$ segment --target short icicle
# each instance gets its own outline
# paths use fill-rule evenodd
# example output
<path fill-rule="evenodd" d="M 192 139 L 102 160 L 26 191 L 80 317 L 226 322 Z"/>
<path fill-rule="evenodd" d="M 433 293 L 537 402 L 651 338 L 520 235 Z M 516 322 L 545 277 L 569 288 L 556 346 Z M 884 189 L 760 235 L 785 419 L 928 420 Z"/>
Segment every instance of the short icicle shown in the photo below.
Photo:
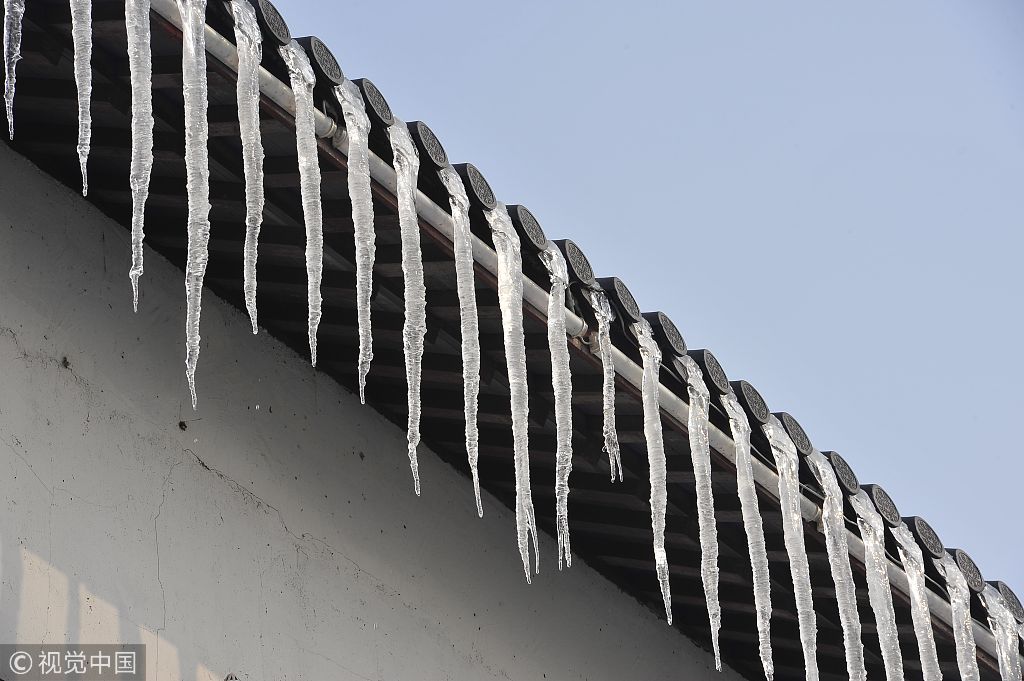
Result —
<path fill-rule="evenodd" d="M 460 312 L 466 451 L 472 478 L 478 516 L 483 517 L 478 467 L 479 441 L 477 417 L 480 382 L 480 353 L 479 326 L 476 301 L 472 234 L 469 215 L 469 200 L 461 176 L 449 165 L 438 172 L 449 194 L 454 230 L 454 251 L 457 287 Z"/>
<path fill-rule="evenodd" d="M 665 545 L 665 534 L 667 503 L 667 464 L 662 431 L 659 397 L 661 351 L 654 337 L 650 324 L 645 319 L 630 326 L 639 343 L 643 369 L 641 390 L 642 396 L 644 431 L 648 455 L 650 487 L 650 497 L 655 565 L 668 623 L 673 624 L 669 570 Z"/>
<path fill-rule="evenodd" d="M 885 553 L 884 521 L 865 491 L 861 490 L 849 499 L 857 515 L 857 522 L 865 548 L 865 563 L 870 604 L 875 616 L 883 661 L 888 681 L 903 681 L 904 672 L 890 584 L 887 571 L 888 560 Z"/>
<path fill-rule="evenodd" d="M 866 671 L 860 619 L 857 608 L 856 591 L 850 560 L 843 504 L 844 496 L 832 466 L 822 453 L 814 449 L 807 458 L 809 467 L 825 493 L 821 521 L 825 535 L 827 552 L 834 584 L 841 626 L 843 630 L 847 672 L 851 681 L 866 681 Z"/>
<path fill-rule="evenodd" d="M 132 219 L 131 228 L 132 264 L 129 273 L 133 295 L 133 310 L 138 312 L 139 280 L 143 274 L 144 254 L 144 219 L 153 162 L 153 133 L 154 123 L 152 101 L 152 69 L 150 15 L 150 0 L 125 0 L 125 16 L 132 97 L 131 112 L 132 143 L 129 180 L 132 197 Z"/>
<path fill-rule="evenodd" d="M 891 532 L 897 541 L 897 550 L 908 579 L 910 587 L 911 609 L 912 619 L 921 660 L 924 681 L 941 681 L 942 675 L 937 654 L 930 611 L 927 598 L 924 559 L 921 549 L 907 525 L 903 523 Z"/>
<path fill-rule="evenodd" d="M 82 178 L 82 193 L 85 197 L 88 192 L 88 182 L 87 165 L 91 141 L 91 110 L 92 76 L 91 64 L 92 50 L 92 0 L 70 0 L 74 54 L 74 74 L 77 88 L 78 110 L 78 142 L 77 146 Z"/>
<path fill-rule="evenodd" d="M 608 453 L 611 479 L 613 483 L 617 478 L 621 482 L 623 478 L 622 465 L 615 418 L 615 371 L 610 334 L 610 328 L 614 315 L 606 294 L 602 291 L 586 289 L 585 294 L 594 311 L 598 326 L 596 340 L 603 370 L 602 397 L 604 451 Z"/>
<path fill-rule="evenodd" d="M 773 416 L 763 427 L 769 442 L 779 475 L 779 486 L 784 534 L 784 541 L 789 559 L 797 609 L 799 630 L 805 665 L 805 678 L 809 681 L 816 681 L 819 677 L 816 655 L 816 642 L 817 636 L 816 615 L 812 600 L 809 566 L 804 539 L 802 517 L 799 500 L 798 457 L 797 449 L 777 418 Z"/>
<path fill-rule="evenodd" d="M 14 103 L 16 83 L 16 65 L 21 58 L 22 23 L 25 10 L 25 0 L 4 0 L 5 17 L 4 22 L 4 37 L 5 93 L 6 112 L 9 126 L 10 139 L 14 140 Z"/>
<path fill-rule="evenodd" d="M 952 625 L 959 673 L 961 681 L 980 681 L 980 673 L 977 662 L 977 653 L 973 630 L 973 619 L 971 614 L 970 593 L 965 577 L 953 558 L 947 554 L 937 562 L 938 569 L 945 579 L 949 594 L 953 621 Z"/>
<path fill-rule="evenodd" d="M 535 570 L 539 573 L 539 553 L 537 529 L 530 482 L 528 433 L 528 403 L 529 399 L 523 319 L 523 283 L 520 241 L 504 204 L 499 202 L 494 209 L 485 212 L 498 258 L 498 291 L 510 391 L 516 488 L 516 521 L 518 545 L 528 584 L 531 580 L 529 553 L 529 544 L 532 536 Z"/>
<path fill-rule="evenodd" d="M 690 356 L 682 356 L 679 361 L 684 369 L 689 399 L 688 432 L 697 498 L 699 537 L 701 548 L 701 574 L 709 617 L 714 657 L 717 671 L 722 669 L 719 642 L 719 633 L 721 626 L 721 608 L 719 598 L 718 538 L 715 517 L 712 484 L 708 417 L 710 404 L 710 393 L 703 380 L 703 374 L 697 363 Z"/>
<path fill-rule="evenodd" d="M 208 244 L 210 236 L 210 185 L 208 151 L 208 126 L 207 115 L 208 103 L 205 34 L 206 0 L 176 0 L 182 23 L 183 41 L 182 71 L 184 107 L 186 184 L 188 200 L 188 239 L 185 284 L 187 300 L 186 329 L 186 371 L 194 410 L 197 402 L 195 376 L 200 347 L 200 322 L 203 281 L 208 261 Z"/>
<path fill-rule="evenodd" d="M 262 36 L 254 8 L 248 0 L 231 0 L 231 8 L 235 25 L 234 30 L 238 54 L 238 73 L 236 87 L 236 97 L 242 153 L 246 203 L 246 232 L 243 253 L 243 287 L 245 304 L 251 321 L 253 334 L 258 333 L 258 320 L 256 298 L 257 285 L 256 272 L 258 253 L 258 241 L 262 223 L 265 198 L 263 165 L 264 157 L 261 134 L 259 108 L 260 91 L 259 86 L 259 70 L 262 58 Z"/>
<path fill-rule="evenodd" d="M 770 621 L 772 609 L 770 591 L 770 575 L 763 527 L 753 474 L 750 439 L 750 426 L 746 414 L 731 387 L 729 393 L 722 396 L 721 401 L 730 421 L 731 434 L 735 447 L 735 463 L 737 471 L 737 486 L 752 572 L 753 591 L 759 642 L 759 653 L 767 681 L 772 681 L 774 674 L 773 656 L 770 633 Z"/>
<path fill-rule="evenodd" d="M 420 495 L 420 485 L 417 450 L 420 439 L 421 396 L 420 391 L 426 322 L 426 295 L 417 208 L 415 203 L 419 165 L 419 155 L 406 124 L 396 117 L 388 131 L 394 158 L 397 181 L 397 195 L 404 283 L 404 308 L 403 343 L 406 372 L 408 413 L 407 430 L 408 454 L 416 495 Z"/>
<path fill-rule="evenodd" d="M 295 99 L 296 144 L 300 182 L 300 189 L 306 236 L 305 255 L 307 278 L 308 335 L 312 366 L 317 364 L 317 331 L 321 316 L 322 297 L 320 291 L 323 266 L 323 223 L 320 185 L 321 181 L 314 113 L 313 90 L 316 81 L 314 72 L 307 56 L 299 43 L 293 40 L 289 45 L 280 47 L 280 53 L 288 68 L 291 86 Z"/>
<path fill-rule="evenodd" d="M 998 590 L 991 585 L 987 584 L 980 598 L 987 609 L 989 625 L 996 642 L 998 662 L 1002 681 L 1022 681 L 1021 657 L 1019 651 L 1020 644 L 1018 631 L 1019 627 L 1013 615 Z"/>
<path fill-rule="evenodd" d="M 365 103 L 356 84 L 346 79 L 335 91 L 345 122 L 345 130 L 337 134 L 347 137 L 348 157 L 348 189 L 352 207 L 356 261 L 356 289 L 359 344 L 358 365 L 358 389 L 361 403 L 365 403 L 365 385 L 372 358 L 371 308 L 372 274 L 375 257 L 375 241 L 374 218 L 369 169 L 369 156 L 368 137 L 370 130 L 370 122 L 365 109 Z"/>
<path fill-rule="evenodd" d="M 566 324 L 566 289 L 568 285 L 568 274 L 566 260 L 556 245 L 549 243 L 539 256 L 548 271 L 551 284 L 548 305 L 548 340 L 552 371 L 552 386 L 554 391 L 556 426 L 556 478 L 555 482 L 557 539 L 559 554 L 559 570 L 564 560 L 567 567 L 571 567 L 571 549 L 568 522 L 568 511 L 569 479 L 572 468 L 572 388 Z"/>

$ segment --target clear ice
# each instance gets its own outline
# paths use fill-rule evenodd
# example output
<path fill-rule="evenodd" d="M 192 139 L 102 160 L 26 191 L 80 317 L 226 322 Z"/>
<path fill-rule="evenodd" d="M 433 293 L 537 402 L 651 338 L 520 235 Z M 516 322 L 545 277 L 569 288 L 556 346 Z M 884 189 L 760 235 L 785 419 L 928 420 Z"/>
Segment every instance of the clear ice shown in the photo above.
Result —
<path fill-rule="evenodd" d="M 133 292 L 133 309 L 138 312 L 139 280 L 143 273 L 144 255 L 143 245 L 145 208 L 148 197 L 153 158 L 152 60 L 151 52 L 150 0 L 125 0 L 125 16 L 132 97 L 131 112 L 132 143 L 129 182 L 132 195 L 132 225 L 131 229 L 132 263 L 129 274 Z"/>
<path fill-rule="evenodd" d="M 603 377 L 602 398 L 604 449 L 608 454 L 611 479 L 622 481 L 623 477 L 620 452 L 615 419 L 615 371 L 610 334 L 610 328 L 614 315 L 606 295 L 603 291 L 586 289 L 585 294 L 593 309 L 598 323 L 597 338 L 598 350 L 602 361 Z"/>
<path fill-rule="evenodd" d="M 865 548 L 865 563 L 870 604 L 874 613 L 884 666 L 888 681 L 902 681 L 904 672 L 890 585 L 887 570 L 887 559 L 885 553 L 884 521 L 865 492 L 861 490 L 851 498 L 851 503 L 858 517 L 857 522 Z"/>
<path fill-rule="evenodd" d="M 639 343 L 643 369 L 641 390 L 642 396 L 644 431 L 648 454 L 654 555 L 657 575 L 663 599 L 668 623 L 673 623 L 669 571 L 665 546 L 665 534 L 667 503 L 667 464 L 662 429 L 659 399 L 661 352 L 648 322 L 642 320 L 630 326 Z"/>
<path fill-rule="evenodd" d="M 22 23 L 25 7 L 25 0 L 4 0 L 5 18 L 4 27 L 5 98 L 7 119 L 8 119 L 10 140 L 14 139 L 14 115 L 13 108 L 15 95 L 16 77 L 16 66 L 21 57 Z"/>
<path fill-rule="evenodd" d="M 78 96 L 78 116 L 79 122 L 77 147 L 82 177 L 82 194 L 87 196 L 88 190 L 87 162 L 90 150 L 91 132 L 91 114 L 92 72 L 91 67 L 92 45 L 92 0 L 70 0 L 74 54 L 74 73 Z"/>
<path fill-rule="evenodd" d="M 921 660 L 924 681 L 941 681 L 942 675 L 938 660 L 926 590 L 924 559 L 921 548 L 905 523 L 891 531 L 897 542 L 897 550 L 908 579 L 910 587 L 911 609 L 912 619 Z"/>
<path fill-rule="evenodd" d="M 827 552 L 834 584 L 841 626 L 843 630 L 847 672 L 851 681 L 866 681 L 866 671 L 860 619 L 857 608 L 856 589 L 850 561 L 843 503 L 845 498 L 832 467 L 823 454 L 813 449 L 807 460 L 812 472 L 824 491 L 825 496 L 821 520 L 825 536 Z"/>
<path fill-rule="evenodd" d="M 408 454 L 416 495 L 420 494 L 417 448 L 420 438 L 422 360 L 426 327 L 426 295 L 416 200 L 419 155 L 406 124 L 396 118 L 388 131 L 394 158 L 397 181 L 397 193 L 404 286 L 404 307 L 403 344 L 407 383 L 408 418 L 407 429 Z"/>
<path fill-rule="evenodd" d="M 816 681 L 819 676 L 816 655 L 816 641 L 817 635 L 816 614 L 813 606 L 808 561 L 804 540 L 798 474 L 798 454 L 795 446 L 777 418 L 773 416 L 763 428 L 769 442 L 779 475 L 779 486 L 785 544 L 789 559 L 798 616 L 799 631 L 805 664 L 805 678 L 809 681 Z"/>
<path fill-rule="evenodd" d="M 296 140 L 302 204 L 306 236 L 305 254 L 307 277 L 308 332 L 312 366 L 317 364 L 317 330 L 321 317 L 322 296 L 320 290 L 323 266 L 323 222 L 320 187 L 321 183 L 314 112 L 313 93 L 315 75 L 309 60 L 302 47 L 294 39 L 289 45 L 280 47 L 280 53 L 288 68 L 291 86 L 295 99 Z"/>
<path fill-rule="evenodd" d="M 731 434 L 735 445 L 735 463 L 737 471 L 737 486 L 752 572 L 753 589 L 759 642 L 759 652 L 766 679 L 772 681 L 774 674 L 773 656 L 770 633 L 770 621 L 772 609 L 770 591 L 770 575 L 762 521 L 760 513 L 753 473 L 750 442 L 750 426 L 745 412 L 730 387 L 729 393 L 722 396 L 721 401 L 730 421 Z"/>
<path fill-rule="evenodd" d="M 203 280 L 208 262 L 208 244 L 210 236 L 210 185 L 208 151 L 208 123 L 207 118 L 208 100 L 206 62 L 205 29 L 206 0 L 176 0 L 182 23 L 183 41 L 182 73 L 184 106 L 186 185 L 188 200 L 188 239 L 185 284 L 187 303 L 186 330 L 186 369 L 193 407 L 196 407 L 195 373 L 200 349 L 200 323 Z"/>
<path fill-rule="evenodd" d="M 1015 618 L 997 589 L 987 584 L 982 594 L 982 601 L 988 612 L 989 625 L 996 642 L 998 662 L 1002 681 L 1022 681 L 1021 657 L 1019 652 L 1018 625 Z"/>
<path fill-rule="evenodd" d="M 710 402 L 710 393 L 703 380 L 703 373 L 695 361 L 687 355 L 678 359 L 685 372 L 689 400 L 688 431 L 697 498 L 699 537 L 701 548 L 701 574 L 709 616 L 716 669 L 721 671 L 721 656 L 719 646 L 719 633 L 721 626 L 721 612 L 719 593 L 718 539 L 714 509 L 708 427 L 708 418 Z"/>
<path fill-rule="evenodd" d="M 357 317 L 359 338 L 358 379 L 360 401 L 365 404 L 365 383 L 372 359 L 371 307 L 372 275 L 375 257 L 375 242 L 374 219 L 369 168 L 368 136 L 370 129 L 370 122 L 365 110 L 365 104 L 357 86 L 347 79 L 334 90 L 342 110 L 348 142 L 348 187 L 352 208 L 356 262 Z"/>
<path fill-rule="evenodd" d="M 510 391 L 516 487 L 516 520 L 518 545 L 527 579 L 530 583 L 529 541 L 532 535 L 535 569 L 539 573 L 539 555 L 537 529 L 530 482 L 528 433 L 528 393 L 525 342 L 523 322 L 523 285 L 520 241 L 504 204 L 499 202 L 495 209 L 485 212 L 498 258 L 498 290 Z"/>
<path fill-rule="evenodd" d="M 569 479 L 572 468 L 572 388 L 566 324 L 566 312 L 565 297 L 568 284 L 568 274 L 566 262 L 557 246 L 549 242 L 539 257 L 548 271 L 551 285 L 547 312 L 548 318 L 547 332 L 552 371 L 552 385 L 554 393 L 556 424 L 556 523 L 560 570 L 564 559 L 566 566 L 571 566 L 571 551 L 568 518 Z"/>
<path fill-rule="evenodd" d="M 480 357 L 479 326 L 476 302 L 473 245 L 469 213 L 469 200 L 460 176 L 452 167 L 448 166 L 439 171 L 440 178 L 448 191 L 454 228 L 454 248 L 457 288 L 460 311 L 466 450 L 472 478 L 478 515 L 483 516 L 478 467 L 479 441 L 477 417 L 480 380 Z"/>
<path fill-rule="evenodd" d="M 971 613 L 970 594 L 965 577 L 951 556 L 947 554 L 937 563 L 939 572 L 945 577 L 950 600 L 953 623 L 953 629 L 957 660 L 961 681 L 980 681 L 980 676 L 977 661 L 976 645 L 973 632 L 973 619 Z"/>
<path fill-rule="evenodd" d="M 262 144 L 259 109 L 259 70 L 262 57 L 262 36 L 254 8 L 248 0 L 231 0 L 231 9 L 235 25 L 234 30 L 238 54 L 238 73 L 236 87 L 236 96 L 245 182 L 246 210 L 246 232 L 243 254 L 243 287 L 245 304 L 250 317 L 253 333 L 258 331 L 256 295 L 257 286 L 256 271 L 258 252 L 258 242 L 263 216 L 264 200 L 264 175 L 263 168 L 264 152 Z"/>

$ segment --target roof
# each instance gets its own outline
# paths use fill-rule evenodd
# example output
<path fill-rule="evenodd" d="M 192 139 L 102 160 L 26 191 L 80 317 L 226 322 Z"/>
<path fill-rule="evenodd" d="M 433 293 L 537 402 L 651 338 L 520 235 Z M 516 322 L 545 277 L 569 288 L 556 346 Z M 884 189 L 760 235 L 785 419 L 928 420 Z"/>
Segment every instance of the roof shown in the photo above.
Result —
<path fill-rule="evenodd" d="M 660 614 L 662 609 L 651 548 L 650 489 L 643 422 L 639 349 L 622 322 L 642 310 L 619 279 L 601 279 L 620 317 L 613 331 L 617 376 L 617 421 L 624 473 L 623 483 L 610 484 L 607 457 L 602 451 L 601 362 L 591 344 L 592 314 L 581 293 L 594 277 L 582 251 L 568 241 L 563 244 L 573 278 L 568 295 L 573 386 L 574 454 L 569 513 L 574 553 L 622 589 Z M 305 238 L 288 77 L 273 50 L 265 50 L 261 111 L 266 177 L 266 211 L 260 240 L 259 301 L 261 327 L 307 357 Z M 425 126 L 415 126 L 422 162 L 418 201 L 428 305 L 423 391 L 423 442 L 455 468 L 466 471 L 459 321 L 448 199 L 435 171 L 445 160 L 442 147 Z M 70 14 L 66 0 L 36 0 L 27 8 L 15 107 L 16 137 L 11 146 L 70 187 L 80 188 Z M 207 14 L 212 234 L 206 287 L 243 310 L 242 270 L 245 206 L 230 15 L 215 1 Z M 404 429 L 407 416 L 403 346 L 403 286 L 394 171 L 381 122 L 390 112 L 382 95 L 367 80 L 361 84 L 375 123 L 370 142 L 377 247 L 373 308 L 374 358 L 366 389 L 367 402 Z M 737 492 L 734 447 L 720 397 L 727 373 L 708 351 L 694 351 L 712 394 L 710 439 L 721 569 L 722 651 L 724 662 L 753 680 L 762 678 L 746 539 Z M 354 391 L 357 353 L 353 227 L 346 183 L 347 157 L 332 138 L 342 116 L 322 97 L 317 118 L 326 246 L 318 369 Z M 186 218 L 181 62 L 182 36 L 172 0 L 153 0 L 155 155 L 146 220 L 147 244 L 180 266 L 185 262 Z M 89 201 L 127 229 L 131 225 L 129 87 L 123 2 L 94 1 L 93 124 Z M 509 400 L 492 244 L 480 206 L 495 198 L 482 174 L 466 165 L 461 170 L 478 205 L 472 212 L 477 295 L 483 356 L 480 407 L 480 474 L 483 487 L 511 508 L 515 506 Z M 661 373 L 660 393 L 670 489 L 666 536 L 676 628 L 708 649 L 711 643 L 701 579 L 694 474 L 690 463 L 687 386 L 667 362 Z M 538 221 L 515 209 L 524 246 L 526 345 L 530 387 L 530 456 L 538 525 L 554 536 L 555 429 L 546 310 L 548 280 L 535 248 L 546 239 Z M 764 437 L 757 433 L 752 442 L 760 504 L 772 574 L 772 638 L 777 679 L 803 679 L 804 671 L 774 461 Z M 803 459 L 800 470 L 802 515 L 818 624 L 818 657 L 822 679 L 847 679 L 843 641 L 824 536 L 816 524 L 824 494 Z M 869 676 L 884 677 L 878 632 L 868 603 L 862 542 L 850 511 L 847 520 Z M 887 559 L 905 668 L 910 676 L 920 676 L 906 575 L 891 545 Z M 930 566 L 928 584 L 934 629 L 943 670 L 954 677 L 957 672 L 947 593 L 941 576 Z M 996 648 L 986 622 L 974 622 L 983 680 L 999 678 Z M 685 352 L 685 342 L 665 316 L 651 318 L 667 355 Z M 268 37 L 286 38 L 287 28 L 266 1 L 257 2 Z M 932 530 L 917 520 L 911 523 L 927 554 L 941 548 Z M 791 416 L 781 418 L 803 455 L 810 451 L 810 440 Z M 749 413 L 769 411 L 749 384 L 737 385 Z M 900 515 L 883 490 L 867 487 L 884 516 Z M 843 486 L 856 488 L 854 472 L 839 458 L 831 458 Z M 315 50 L 321 72 L 331 67 L 323 44 Z M 974 565 L 962 551 L 956 555 L 963 566 Z M 424 503 L 429 503 L 430 480 L 424 480 Z M 554 569 L 554 556 L 544 556 L 545 569 Z"/>

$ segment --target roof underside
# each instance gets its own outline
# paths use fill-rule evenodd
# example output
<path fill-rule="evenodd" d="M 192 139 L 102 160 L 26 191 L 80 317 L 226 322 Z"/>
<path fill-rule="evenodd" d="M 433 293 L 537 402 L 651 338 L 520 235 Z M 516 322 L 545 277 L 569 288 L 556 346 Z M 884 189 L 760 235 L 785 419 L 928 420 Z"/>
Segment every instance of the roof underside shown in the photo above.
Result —
<path fill-rule="evenodd" d="M 661 614 L 662 606 L 652 557 L 648 474 L 640 398 L 634 386 L 620 379 L 616 407 L 625 474 L 623 483 L 611 484 L 601 436 L 601 365 L 584 342 L 572 338 L 574 457 L 569 512 L 574 553 L 629 594 Z M 18 67 L 15 149 L 57 178 L 78 191 L 76 91 L 71 62 L 70 12 L 66 0 L 33 0 L 26 11 L 22 61 Z M 266 98 L 262 104 L 267 200 L 259 252 L 259 321 L 265 329 L 307 357 L 304 235 L 293 120 Z M 423 370 L 423 442 L 454 467 L 466 473 L 458 301 L 451 244 L 424 221 L 422 243 L 428 302 L 428 331 Z M 93 121 L 89 201 L 126 228 L 130 227 L 130 102 L 123 3 L 94 0 Z M 155 12 L 153 18 L 155 161 L 146 218 L 147 244 L 180 266 L 185 263 L 186 215 L 180 31 Z M 212 233 L 206 286 L 243 310 L 242 273 L 245 202 L 233 69 L 209 58 Z M 356 385 L 357 341 L 353 236 L 344 156 L 325 141 L 320 142 L 326 249 L 318 368 L 352 390 Z M 366 391 L 368 403 L 403 428 L 406 424 L 406 381 L 402 346 L 403 292 L 395 197 L 376 183 L 374 188 L 377 240 L 373 309 L 374 357 Z M 751 586 L 752 579 L 732 462 L 720 452 L 711 452 L 721 560 L 722 649 L 724 662 L 753 680 L 762 678 Z M 670 486 L 666 536 L 676 628 L 709 650 L 709 628 L 701 580 L 695 492 L 685 423 L 664 419 Z M 511 422 L 496 283 L 492 275 L 478 266 L 477 291 L 483 360 L 480 406 L 480 470 L 483 487 L 514 509 Z M 531 399 L 531 476 L 539 526 L 554 536 L 555 424 L 544 313 L 526 305 L 526 333 Z M 761 489 L 759 494 L 772 576 L 772 635 L 777 679 L 804 679 L 803 661 L 777 491 Z M 818 654 L 822 679 L 847 679 L 843 641 L 823 535 L 813 524 L 804 524 L 818 621 Z M 885 677 L 862 564 L 853 560 L 869 676 Z M 921 676 L 907 595 L 893 590 L 907 676 Z M 951 630 L 937 621 L 935 632 L 944 673 L 958 678 Z M 979 649 L 982 679 L 998 679 L 997 662 Z M 713 402 L 711 423 L 728 433 L 728 419 Z M 820 504 L 820 493 L 807 477 L 804 492 Z M 773 468 L 772 457 L 755 443 L 755 455 Z M 686 400 L 685 385 L 665 384 Z M 424 480 L 424 503 L 429 503 L 430 481 Z M 544 558 L 553 570 L 554 556 Z"/>

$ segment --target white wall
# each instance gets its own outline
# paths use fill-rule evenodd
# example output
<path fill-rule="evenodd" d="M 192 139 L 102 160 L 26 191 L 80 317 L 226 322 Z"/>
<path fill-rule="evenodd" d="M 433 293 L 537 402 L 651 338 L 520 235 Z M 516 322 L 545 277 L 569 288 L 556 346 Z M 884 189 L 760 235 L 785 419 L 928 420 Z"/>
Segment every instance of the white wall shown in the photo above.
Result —
<path fill-rule="evenodd" d="M 511 514 L 491 498 L 485 499 L 486 519 L 477 520 L 469 481 L 421 449 L 422 499 L 412 494 L 403 432 L 264 333 L 254 337 L 241 313 L 206 293 L 202 324 L 203 346 L 198 372 L 199 412 L 190 409 L 183 365 L 183 274 L 148 251 L 139 314 L 131 314 L 128 232 L 0 144 L 0 469 L 6 473 L 0 481 L 0 642 L 141 642 L 149 645 L 149 679 L 315 679 L 734 679 L 732 672 L 716 675 L 708 655 L 582 564 L 559 574 L 554 543 L 543 537 L 540 575 L 530 587 L 524 583 Z"/>

